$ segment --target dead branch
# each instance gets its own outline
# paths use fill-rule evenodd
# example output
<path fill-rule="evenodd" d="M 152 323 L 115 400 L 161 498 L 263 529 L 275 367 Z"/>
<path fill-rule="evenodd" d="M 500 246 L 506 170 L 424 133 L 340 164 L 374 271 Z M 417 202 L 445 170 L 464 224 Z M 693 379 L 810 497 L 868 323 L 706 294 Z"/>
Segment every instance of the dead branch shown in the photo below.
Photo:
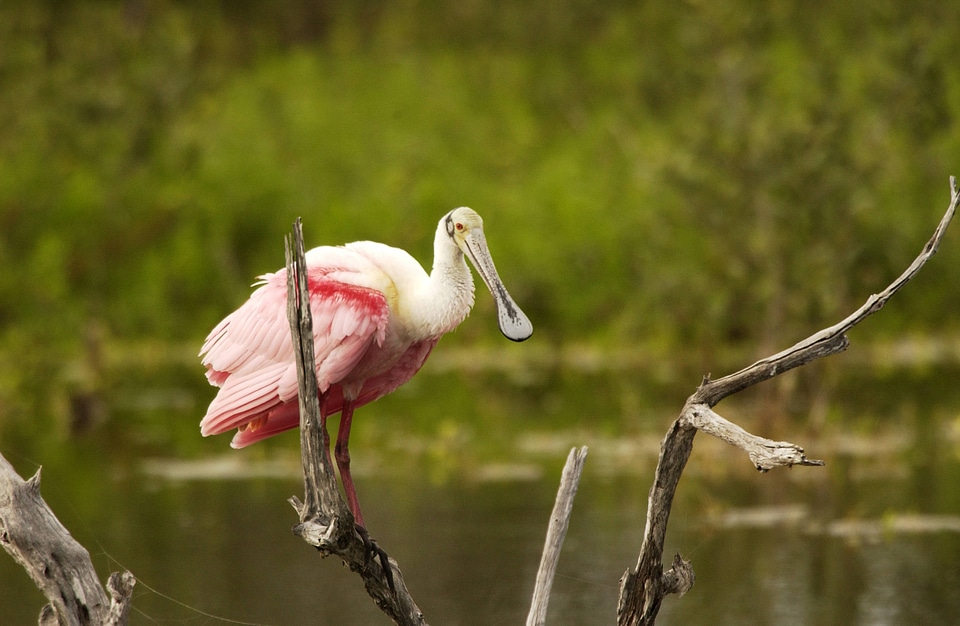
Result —
<path fill-rule="evenodd" d="M 321 425 L 313 339 L 313 325 L 310 311 L 301 223 L 299 219 L 294 223 L 292 236 L 286 239 L 287 283 L 288 287 L 287 312 L 297 356 L 301 444 L 305 491 L 304 504 L 294 497 L 289 500 L 300 516 L 300 522 L 293 528 L 293 532 L 318 549 L 324 557 L 332 554 L 341 558 L 350 569 L 360 575 L 368 593 L 380 609 L 398 625 L 426 626 L 424 617 L 406 588 L 399 568 L 393 559 L 389 559 L 389 571 L 385 571 L 385 565 L 382 560 L 372 556 L 368 545 L 356 530 L 353 517 L 339 492 L 329 454 L 329 437 Z"/>
<path fill-rule="evenodd" d="M 799 465 L 814 466 L 824 466 L 824 461 L 807 459 L 802 448 L 792 443 L 774 441 L 751 434 L 739 426 L 723 418 L 705 404 L 692 404 L 684 413 L 684 419 L 693 428 L 715 437 L 746 452 L 757 470 L 765 472 L 776 467 Z"/>
<path fill-rule="evenodd" d="M 556 501 L 551 516 L 542 556 L 536 580 L 530 611 L 526 622 L 527 626 L 541 626 L 545 624 L 549 597 L 561 550 L 568 526 L 575 496 L 586 458 L 587 446 L 571 449 L 564 467 Z"/>
<path fill-rule="evenodd" d="M 677 554 L 668 572 L 663 571 L 662 557 L 668 519 L 679 479 L 692 450 L 694 436 L 699 429 L 745 451 L 756 468 L 763 472 L 777 466 L 822 465 L 822 461 L 808 460 L 801 447 L 785 442 L 775 442 L 752 435 L 713 412 L 712 408 L 724 398 L 816 359 L 843 351 L 850 344 L 845 333 L 878 310 L 917 273 L 935 253 L 960 202 L 956 179 L 950 176 L 951 199 L 947 210 L 931 238 L 911 265 L 883 291 L 869 297 L 865 304 L 839 323 L 818 332 L 783 351 L 759 361 L 737 372 L 715 381 L 705 378 L 695 393 L 688 398 L 677 420 L 672 424 L 663 441 L 653 483 L 649 495 L 644 537 L 636 568 L 625 573 L 621 580 L 617 622 L 621 626 L 654 624 L 664 596 L 671 593 L 683 593 L 692 586 L 694 579 L 692 567 Z"/>
<path fill-rule="evenodd" d="M 109 597 L 100 583 L 87 550 L 75 540 L 57 518 L 40 495 L 40 470 L 25 482 L 6 459 L 0 454 L 0 542 L 6 550 L 27 572 L 51 603 L 42 608 L 39 620 L 40 625 L 80 626 L 89 624 L 118 626 L 126 624 L 135 578 L 128 572 L 111 574 L 109 584 Z"/>

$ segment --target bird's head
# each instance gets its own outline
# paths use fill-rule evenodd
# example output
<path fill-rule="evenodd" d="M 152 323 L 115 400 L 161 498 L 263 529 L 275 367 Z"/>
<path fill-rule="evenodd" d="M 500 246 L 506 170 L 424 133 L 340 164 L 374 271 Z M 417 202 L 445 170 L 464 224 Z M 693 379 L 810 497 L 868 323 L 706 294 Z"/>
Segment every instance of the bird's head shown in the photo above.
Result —
<path fill-rule="evenodd" d="M 516 341 L 524 341 L 532 335 L 533 329 L 530 321 L 510 296 L 499 277 L 484 236 L 483 221 L 478 213 L 467 207 L 460 207 L 447 214 L 442 221 L 449 237 L 470 261 L 487 286 L 495 301 L 498 313 L 498 321 L 501 332 L 509 339 Z"/>
<path fill-rule="evenodd" d="M 483 220 L 477 212 L 467 207 L 460 207 L 448 213 L 444 220 L 447 233 L 457 244 L 463 250 L 467 238 L 474 231 L 480 231 L 482 236 Z"/>

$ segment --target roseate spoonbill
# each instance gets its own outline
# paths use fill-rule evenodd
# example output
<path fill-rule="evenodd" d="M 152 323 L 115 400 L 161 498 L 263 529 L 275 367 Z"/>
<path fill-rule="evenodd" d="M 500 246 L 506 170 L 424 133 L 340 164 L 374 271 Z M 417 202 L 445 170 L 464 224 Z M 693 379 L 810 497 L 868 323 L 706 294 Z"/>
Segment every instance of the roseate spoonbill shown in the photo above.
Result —
<path fill-rule="evenodd" d="M 460 207 L 441 218 L 435 236 L 433 269 L 429 275 L 406 251 L 369 241 L 314 248 L 305 254 L 307 270 L 323 428 L 328 416 L 341 412 L 335 456 L 350 509 L 359 527 L 365 527 L 350 472 L 348 442 L 354 409 L 397 389 L 418 371 L 442 335 L 453 330 L 466 318 L 474 302 L 474 283 L 464 257 L 469 258 L 495 299 L 501 333 L 513 341 L 523 341 L 532 335 L 532 324 L 511 298 L 498 275 L 485 241 L 482 218 L 470 208 Z M 220 387 L 200 425 L 203 436 L 239 429 L 230 444 L 236 449 L 299 426 L 298 387 L 294 353 L 286 312 L 286 270 L 262 276 L 250 298 L 212 330 L 199 352 L 210 384 Z"/>

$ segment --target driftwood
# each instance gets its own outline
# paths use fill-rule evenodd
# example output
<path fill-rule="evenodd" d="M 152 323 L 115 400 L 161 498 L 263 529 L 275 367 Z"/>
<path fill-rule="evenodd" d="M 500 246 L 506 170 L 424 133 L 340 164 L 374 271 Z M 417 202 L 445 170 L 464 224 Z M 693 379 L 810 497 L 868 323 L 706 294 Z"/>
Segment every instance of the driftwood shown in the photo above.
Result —
<path fill-rule="evenodd" d="M 77 542 L 55 516 L 40 495 L 40 469 L 28 480 L 24 481 L 4 457 L 0 454 L 0 542 L 6 550 L 27 572 L 51 603 L 42 608 L 39 619 L 40 625 L 83 626 L 88 624 L 118 626 L 126 624 L 135 578 L 128 572 L 110 574 L 108 582 L 109 595 L 101 586 L 87 550 Z"/>
<path fill-rule="evenodd" d="M 587 446 L 575 448 L 570 451 L 563 471 L 556 501 L 551 516 L 544 548 L 536 580 L 530 611 L 526 622 L 527 626 L 541 626 L 545 624 L 549 597 L 562 546 L 569 523 L 569 519 L 572 512 L 573 502 L 586 459 Z"/>
<path fill-rule="evenodd" d="M 300 419 L 301 452 L 304 475 L 305 498 L 303 503 L 293 496 L 290 500 L 301 520 L 293 529 L 294 533 L 319 550 L 323 556 L 336 555 L 353 571 L 360 575 L 368 593 L 381 610 L 398 625 L 425 625 L 424 616 L 407 590 L 397 563 L 357 531 L 352 514 L 339 492 L 334 471 L 329 456 L 329 435 L 321 425 L 313 340 L 312 318 L 310 311 L 301 223 L 299 218 L 294 225 L 292 236 L 286 240 L 286 255 L 288 288 L 287 311 L 297 355 Z"/>
<path fill-rule="evenodd" d="M 850 344 L 845 333 L 879 309 L 916 274 L 935 253 L 960 202 L 956 179 L 950 177 L 951 199 L 946 213 L 921 253 L 903 273 L 883 291 L 869 297 L 865 304 L 841 322 L 820 331 L 779 353 L 761 360 L 735 373 L 713 382 L 706 376 L 695 393 L 688 398 L 678 418 L 672 425 L 663 440 L 653 483 L 649 495 L 644 537 L 636 568 L 625 572 L 621 580 L 617 622 L 621 626 L 647 625 L 655 623 L 663 598 L 670 593 L 682 594 L 693 585 L 694 575 L 690 563 L 676 555 L 670 569 L 664 572 L 662 561 L 665 536 L 672 502 L 682 472 L 692 450 L 694 437 L 699 429 L 747 452 L 752 463 L 762 473 L 775 467 L 799 465 L 823 465 L 822 461 L 808 460 L 802 447 L 789 443 L 771 441 L 751 434 L 724 419 L 711 409 L 724 398 L 816 359 L 843 351 Z"/>

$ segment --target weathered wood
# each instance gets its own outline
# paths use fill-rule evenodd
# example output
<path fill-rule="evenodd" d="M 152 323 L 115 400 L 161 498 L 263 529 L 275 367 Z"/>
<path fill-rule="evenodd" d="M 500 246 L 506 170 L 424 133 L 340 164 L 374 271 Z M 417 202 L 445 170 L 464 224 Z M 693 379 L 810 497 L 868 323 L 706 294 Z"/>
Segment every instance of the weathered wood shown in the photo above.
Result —
<path fill-rule="evenodd" d="M 124 584 L 111 588 L 110 598 L 101 586 L 87 550 L 75 540 L 57 518 L 40 495 L 40 470 L 25 482 L 4 457 L 0 454 L 0 542 L 6 550 L 27 572 L 51 603 L 41 609 L 39 623 L 72 626 L 111 624 L 125 624 L 135 578 L 128 572 L 117 575 Z"/>
<path fill-rule="evenodd" d="M 713 412 L 712 408 L 726 397 L 816 359 L 843 351 L 850 343 L 845 333 L 877 311 L 919 271 L 937 250 L 960 202 L 956 179 L 950 176 L 951 199 L 947 210 L 931 238 L 911 265 L 883 291 L 869 297 L 866 303 L 845 319 L 806 338 L 788 349 L 761 360 L 739 371 L 715 381 L 705 378 L 695 393 L 688 398 L 677 420 L 672 424 L 663 441 L 653 483 L 650 490 L 644 538 L 636 567 L 622 576 L 618 606 L 618 625 L 649 625 L 655 623 L 664 596 L 670 593 L 682 593 L 693 584 L 694 576 L 689 563 L 677 556 L 671 569 L 663 573 L 662 556 L 669 514 L 680 477 L 692 450 L 693 440 L 698 430 L 702 430 L 744 450 L 757 470 L 764 471 L 780 466 L 805 465 L 822 465 L 821 461 L 807 460 L 802 448 L 788 442 L 776 442 L 752 435 Z"/>
<path fill-rule="evenodd" d="M 290 500 L 301 520 L 293 529 L 294 533 L 319 550 L 323 556 L 336 555 L 361 577 L 367 592 L 384 614 L 400 626 L 425 626 L 425 619 L 407 589 L 398 565 L 377 548 L 371 553 L 371 545 L 358 532 L 348 506 L 340 494 L 329 453 L 329 436 L 321 422 L 313 338 L 312 317 L 310 309 L 301 221 L 294 223 L 292 235 L 286 241 L 286 257 L 288 289 L 287 312 L 296 353 L 299 389 L 301 449 L 305 494 L 303 503 L 293 496 Z"/>
<path fill-rule="evenodd" d="M 705 380 L 693 397 L 695 402 L 715 406 L 720 400 L 746 388 L 813 360 L 845 350 L 849 343 L 844 334 L 872 314 L 880 310 L 892 296 L 911 280 L 936 252 L 957 209 L 960 198 L 955 177 L 951 176 L 949 180 L 951 198 L 948 208 L 927 244 L 907 269 L 882 292 L 870 296 L 864 304 L 845 319 L 814 334 L 781 352 L 761 360 L 735 373 L 715 381 Z"/>
<path fill-rule="evenodd" d="M 666 531 L 673 500 L 680 477 L 692 450 L 696 429 L 678 419 L 672 425 L 662 443 L 654 478 L 649 495 L 645 530 L 637 565 L 634 570 L 628 570 L 621 579 L 617 612 L 619 624 L 652 624 L 655 620 L 664 596 L 668 594 L 668 581 L 663 571 L 662 560 Z M 693 581 L 692 571 L 683 578 Z"/>
<path fill-rule="evenodd" d="M 705 404 L 687 404 L 680 419 L 697 430 L 713 436 L 746 452 L 755 468 L 763 473 L 777 467 L 798 465 L 811 466 L 824 466 L 824 461 L 807 459 L 803 449 L 795 444 L 770 440 L 750 433 L 720 416 Z"/>
<path fill-rule="evenodd" d="M 319 395 L 315 361 L 312 317 L 310 307 L 301 223 L 299 219 L 294 225 L 292 239 L 285 240 L 285 250 L 287 278 L 287 313 L 295 349 L 299 388 L 298 397 L 300 414 L 301 452 L 304 470 L 305 501 L 299 511 L 302 522 L 312 519 L 319 519 L 327 523 L 339 519 L 346 520 L 340 529 L 343 536 L 338 544 L 353 533 L 353 519 L 348 507 L 340 496 L 332 463 L 329 454 L 329 435 L 320 419 Z"/>
<path fill-rule="evenodd" d="M 527 626 L 541 626 L 545 624 L 549 598 L 563 542 L 567 531 L 575 497 L 587 454 L 587 446 L 571 449 L 563 470 L 560 485 L 548 528 L 545 544 L 536 580 L 531 607 L 527 620 Z"/>
<path fill-rule="evenodd" d="M 125 626 L 128 622 L 130 603 L 136 581 L 135 577 L 127 571 L 113 573 L 108 577 L 107 589 L 111 599 L 109 611 L 104 626 Z"/>

